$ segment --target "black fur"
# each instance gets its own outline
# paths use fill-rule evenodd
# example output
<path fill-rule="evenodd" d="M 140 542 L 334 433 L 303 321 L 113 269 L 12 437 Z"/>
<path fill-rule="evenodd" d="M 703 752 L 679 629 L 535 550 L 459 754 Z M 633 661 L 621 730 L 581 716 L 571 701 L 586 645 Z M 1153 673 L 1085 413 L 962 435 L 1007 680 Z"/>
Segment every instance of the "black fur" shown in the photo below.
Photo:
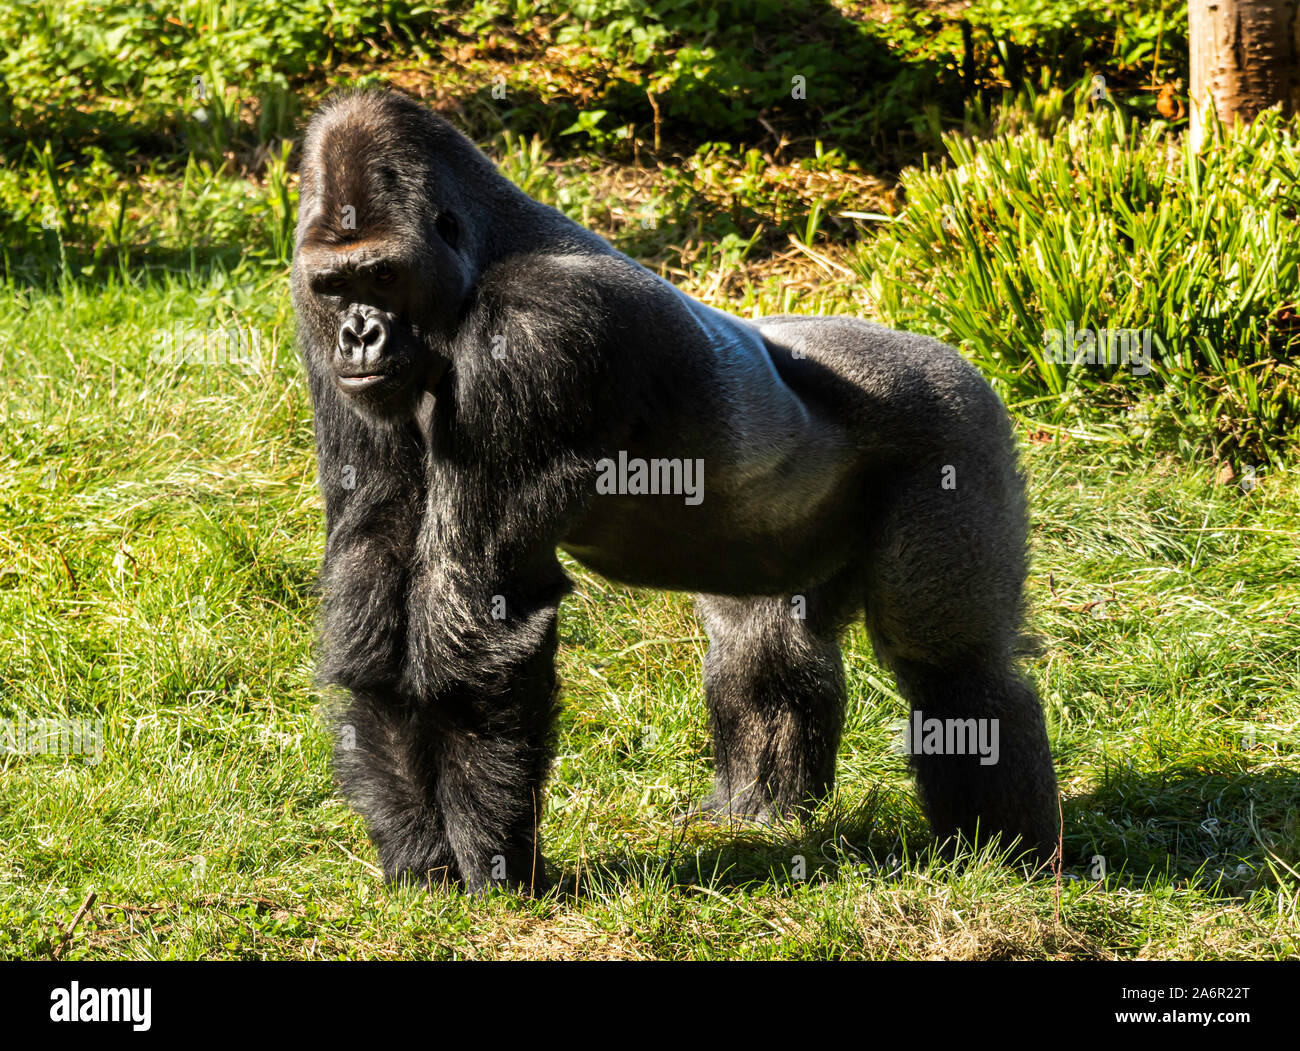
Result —
<path fill-rule="evenodd" d="M 921 792 L 936 836 L 1001 834 L 1047 856 L 1057 844 L 1056 785 L 1040 707 L 1012 662 L 1025 570 L 1025 504 L 1006 412 L 979 374 L 942 343 L 846 318 L 767 318 L 747 323 L 701 306 L 557 212 L 522 195 L 464 136 L 399 93 L 369 91 L 340 96 L 315 115 L 306 137 L 293 291 L 313 400 L 326 523 L 322 675 L 351 696 L 340 716 L 336 766 L 345 793 L 367 821 L 389 879 L 538 890 L 546 881 L 537 838 L 555 714 L 556 611 L 569 583 L 555 556 L 560 546 L 601 573 L 629 583 L 694 591 L 711 640 L 705 670 L 717 779 L 701 813 L 768 820 L 807 807 L 831 789 L 846 699 L 837 635 L 863 609 L 878 654 L 925 717 L 998 719 L 1003 745 L 994 766 L 965 755 L 914 756 Z M 600 463 L 620 456 L 701 461 L 704 497 L 597 493 Z"/>

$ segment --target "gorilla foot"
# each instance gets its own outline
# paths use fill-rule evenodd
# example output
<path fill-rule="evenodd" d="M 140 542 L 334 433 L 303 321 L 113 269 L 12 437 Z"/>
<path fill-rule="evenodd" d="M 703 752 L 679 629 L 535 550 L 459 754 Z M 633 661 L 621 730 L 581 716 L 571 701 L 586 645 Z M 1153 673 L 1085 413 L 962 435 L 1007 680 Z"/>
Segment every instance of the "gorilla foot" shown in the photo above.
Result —
<path fill-rule="evenodd" d="M 984 833 L 982 825 L 978 835 L 960 832 L 934 837 L 936 858 L 946 862 L 959 864 L 974 861 L 978 852 L 992 843 L 996 837 L 998 853 L 1003 855 L 1007 866 L 1018 867 L 1029 874 L 1053 871 L 1057 856 L 1058 842 L 1027 841 L 1023 835 L 994 833 Z"/>
<path fill-rule="evenodd" d="M 933 834 L 940 856 L 951 859 L 965 851 L 984 848 L 996 839 L 1000 851 L 1010 851 L 1006 860 L 1033 868 L 1050 866 L 1056 858 L 1060 840 L 1060 828 L 1055 786 L 1016 784 L 1017 795 L 1013 798 L 1001 793 L 996 778 L 972 776 L 961 786 L 966 799 L 974 801 L 974 806 L 958 804 L 951 798 L 935 799 L 932 787 L 928 810 Z"/>
<path fill-rule="evenodd" d="M 553 885 L 547 876 L 544 859 L 539 855 L 534 864 L 530 858 L 526 863 L 510 865 L 505 862 L 503 855 L 496 855 L 483 865 L 461 866 L 455 863 L 434 865 L 400 866 L 384 865 L 385 881 L 391 886 L 418 886 L 430 892 L 446 892 L 455 888 L 471 895 L 484 896 L 496 889 L 528 896 L 544 895 Z"/>
<path fill-rule="evenodd" d="M 447 891 L 461 885 L 462 881 L 455 866 L 444 865 L 421 870 L 409 868 L 398 870 L 386 870 L 384 876 L 385 882 L 391 887 L 418 886 L 430 892 Z"/>
<path fill-rule="evenodd" d="M 512 865 L 505 862 L 503 855 L 495 855 L 489 865 L 475 867 L 462 882 L 466 894 L 482 897 L 499 890 L 527 897 L 539 897 L 551 890 L 552 882 L 546 874 L 546 864 L 540 855 Z"/>
<path fill-rule="evenodd" d="M 782 805 L 769 799 L 764 799 L 751 792 L 729 798 L 726 792 L 715 789 L 677 817 L 677 824 L 684 825 L 698 822 L 723 826 L 738 825 L 766 828 L 774 828 L 786 823 L 795 816 L 797 808 Z"/>

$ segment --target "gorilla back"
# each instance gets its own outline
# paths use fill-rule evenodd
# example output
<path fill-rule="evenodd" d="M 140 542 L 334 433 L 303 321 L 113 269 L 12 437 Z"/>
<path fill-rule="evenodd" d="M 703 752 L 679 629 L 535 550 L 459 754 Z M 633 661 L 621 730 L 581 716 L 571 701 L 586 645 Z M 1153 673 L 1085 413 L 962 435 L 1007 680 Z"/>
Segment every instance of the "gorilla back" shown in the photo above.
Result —
<path fill-rule="evenodd" d="M 313 402 L 327 535 L 323 572 L 322 679 L 346 688 L 334 760 L 343 791 L 366 820 L 388 878 L 481 889 L 494 884 L 535 891 L 547 883 L 537 835 L 554 730 L 557 607 L 568 586 L 556 549 L 621 582 L 694 592 L 710 641 L 704 670 L 716 779 L 697 816 L 769 821 L 808 809 L 831 790 L 846 700 L 838 637 L 854 616 L 864 615 L 875 648 L 927 733 L 910 748 L 923 804 L 939 841 L 999 835 L 1046 859 L 1058 844 L 1055 778 L 1039 702 L 1012 662 L 1026 568 L 1026 509 L 1007 414 L 980 374 L 942 343 L 849 318 L 785 316 L 744 321 L 698 303 L 558 212 L 525 196 L 453 127 L 403 94 L 371 91 L 338 96 L 313 117 L 305 141 L 292 289 Z"/>

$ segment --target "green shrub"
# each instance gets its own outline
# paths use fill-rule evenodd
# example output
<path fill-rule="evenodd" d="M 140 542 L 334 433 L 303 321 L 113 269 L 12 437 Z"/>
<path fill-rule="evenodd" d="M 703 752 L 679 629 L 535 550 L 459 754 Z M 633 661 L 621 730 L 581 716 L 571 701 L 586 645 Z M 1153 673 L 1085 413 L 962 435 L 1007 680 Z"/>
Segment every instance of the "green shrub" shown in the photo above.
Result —
<path fill-rule="evenodd" d="M 317 90 L 346 63 L 352 73 L 433 58 L 441 85 L 463 100 L 472 96 L 515 132 L 552 134 L 576 126 L 597 148 L 625 148 L 629 124 L 646 130 L 657 111 L 667 137 L 679 145 L 711 139 L 762 138 L 775 126 L 802 148 L 819 137 L 881 161 L 935 144 L 940 121 L 960 121 L 965 104 L 1019 83 L 1026 71 L 1044 70 L 1059 84 L 1100 69 L 1118 87 L 1137 87 L 1180 73 L 1186 60 L 1186 13 L 1182 0 L 978 0 L 958 14 L 895 0 L 887 5 L 809 0 L 400 0 L 121 0 L 0 0 L 0 151 L 57 127 L 60 150 L 94 143 L 117 155 L 166 155 L 183 145 L 215 163 L 232 152 L 243 161 L 291 131 L 303 85 Z M 507 78 L 510 102 L 500 107 L 485 86 L 497 75 Z M 804 77 L 807 98 L 792 98 L 792 77 Z"/>
<path fill-rule="evenodd" d="M 996 383 L 1013 406 L 1052 422 L 1107 421 L 1145 440 L 1178 435 L 1180 441 L 1267 455 L 1294 438 L 1300 407 L 1300 377 L 1290 359 L 1300 345 L 1300 238 L 1296 234 L 1300 156 L 1295 124 L 1268 112 L 1246 129 L 1222 133 L 1198 155 L 1159 121 L 1140 128 L 1110 103 L 1088 110 L 1080 98 L 1080 114 L 1046 135 L 1033 127 L 980 143 L 951 135 L 944 140 L 952 165 L 910 170 L 902 177 L 908 206 L 880 238 L 864 247 L 859 264 L 883 317 L 892 324 L 927 331 L 959 345 Z M 1148 375 L 1140 367 L 1052 360 L 1051 329 L 1065 334 L 1067 323 L 1080 330 L 1128 330 L 1149 335 L 1153 362 Z M 1114 423 L 1117 406 L 1130 410 L 1126 421 Z"/>
<path fill-rule="evenodd" d="M 185 133 L 192 146 L 213 146 L 214 158 L 246 136 L 261 144 L 291 133 L 296 112 L 289 84 L 342 61 L 375 53 L 375 36 L 398 38 L 406 46 L 436 22 L 431 6 L 409 0 L 294 0 L 194 0 L 179 4 L 157 0 L 0 0 L 0 140 L 46 137 L 56 127 L 61 147 L 95 141 L 118 153 L 171 153 L 177 129 Z M 200 108 L 216 119 L 215 127 L 174 126 Z M 225 97 L 228 84 L 235 98 Z"/>

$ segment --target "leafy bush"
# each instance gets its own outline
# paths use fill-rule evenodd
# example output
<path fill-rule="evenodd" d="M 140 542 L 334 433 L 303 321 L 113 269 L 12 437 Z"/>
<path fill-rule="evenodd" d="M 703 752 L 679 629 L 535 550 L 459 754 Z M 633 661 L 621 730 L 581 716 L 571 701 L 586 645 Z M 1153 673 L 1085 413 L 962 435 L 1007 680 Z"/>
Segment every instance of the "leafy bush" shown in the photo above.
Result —
<path fill-rule="evenodd" d="M 117 154 L 165 154 L 184 141 L 216 163 L 230 151 L 243 155 L 290 133 L 296 113 L 292 101 L 305 82 L 318 85 L 342 64 L 393 66 L 432 56 L 439 64 L 438 86 L 506 113 L 512 131 L 552 133 L 575 125 L 599 148 L 626 149 L 625 127 L 657 120 L 677 143 L 766 135 L 759 117 L 805 146 L 815 138 L 858 149 L 887 164 L 891 154 L 934 145 L 941 117 L 952 123 L 979 94 L 1018 86 L 1026 70 L 1046 69 L 1060 83 L 1100 68 L 1113 84 L 1146 84 L 1186 54 L 1186 14 L 1180 0 L 1014 0 L 979 0 L 959 15 L 895 0 L 887 6 L 810 0 L 538 0 L 296 0 L 196 0 L 178 5 L 168 0 L 0 0 L 0 146 L 60 129 L 61 148 L 89 141 Z M 502 108 L 484 86 L 494 76 L 506 77 L 510 99 Z M 217 105 L 197 106 L 193 97 L 196 77 L 203 77 Z M 191 114 L 200 107 L 217 119 L 213 127 L 198 127 Z M 807 99 L 791 98 L 791 78 L 805 77 Z"/>
<path fill-rule="evenodd" d="M 662 97 L 664 114 L 702 133 L 729 137 L 750 129 L 759 113 L 798 132 L 810 130 L 844 144 L 891 149 L 900 135 L 927 141 L 940 110 L 954 120 L 981 93 L 1019 87 L 1028 71 L 1046 72 L 1055 83 L 1071 83 L 1087 72 L 1102 72 L 1112 84 L 1130 85 L 1184 72 L 1188 23 L 1185 5 L 1175 0 L 1098 4 L 1095 0 L 977 0 L 958 15 L 907 2 L 878 5 L 828 4 L 807 0 L 747 0 L 700 5 L 694 0 L 496 0 L 503 14 L 517 7 L 563 20 L 557 40 L 576 48 L 605 81 L 600 102 L 617 110 L 643 109 L 647 89 Z M 807 77 L 807 104 L 790 99 L 790 76 Z"/>
<path fill-rule="evenodd" d="M 883 316 L 891 323 L 924 330 L 960 345 L 999 384 L 1005 397 L 1052 420 L 1097 420 L 1117 404 L 1130 407 L 1128 430 L 1147 440 L 1176 429 L 1223 448 L 1266 454 L 1294 435 L 1300 414 L 1300 375 L 1290 359 L 1300 348 L 1300 239 L 1294 235 L 1300 201 L 1300 155 L 1295 124 L 1269 112 L 1243 131 L 1223 132 L 1198 155 L 1159 122 L 1140 128 L 1111 103 L 1059 123 L 1049 135 L 1034 127 L 979 143 L 952 135 L 945 140 L 952 166 L 908 170 L 902 178 L 909 206 L 880 239 L 865 246 L 859 263 Z M 1153 364 L 1149 375 L 1123 365 L 1052 361 L 1053 330 L 1064 333 L 1068 322 L 1075 331 L 1126 330 L 1150 335 Z"/>
<path fill-rule="evenodd" d="M 85 139 L 105 143 L 120 153 L 139 146 L 145 130 L 156 127 L 164 136 L 154 144 L 163 152 L 177 115 L 223 100 L 227 81 L 252 106 L 246 121 L 264 144 L 291 131 L 295 114 L 285 102 L 290 80 L 336 65 L 342 57 L 369 55 L 376 50 L 373 37 L 395 35 L 408 43 L 434 24 L 433 6 L 407 0 L 299 0 L 287 5 L 274 0 L 207 0 L 178 4 L 149 0 L 121 3 L 87 0 L 0 0 L 0 125 L 9 140 L 49 135 L 53 126 L 65 144 Z M 207 88 L 199 89 L 195 78 L 203 78 Z"/>

